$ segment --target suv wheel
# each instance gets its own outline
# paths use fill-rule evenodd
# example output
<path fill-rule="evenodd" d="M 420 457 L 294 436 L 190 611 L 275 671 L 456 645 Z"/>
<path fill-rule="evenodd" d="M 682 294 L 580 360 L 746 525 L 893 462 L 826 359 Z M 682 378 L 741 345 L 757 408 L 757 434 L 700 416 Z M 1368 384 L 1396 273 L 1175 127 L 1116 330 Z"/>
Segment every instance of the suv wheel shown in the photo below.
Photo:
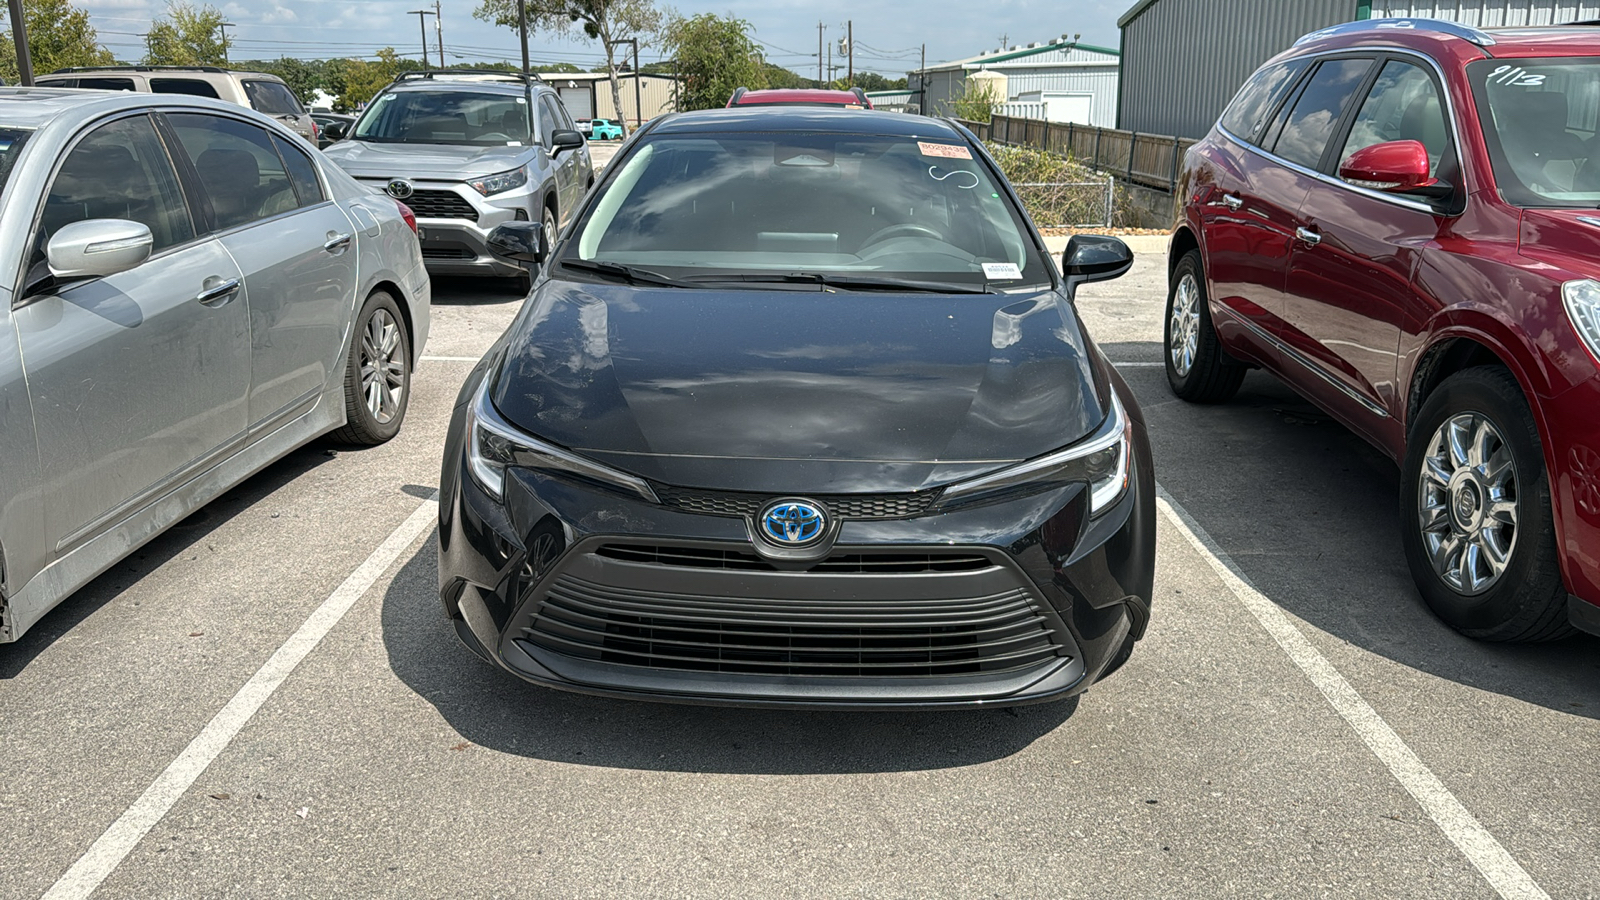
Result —
<path fill-rule="evenodd" d="M 386 442 L 399 432 L 408 404 L 411 354 L 408 335 L 395 300 L 387 292 L 377 291 L 369 297 L 357 318 L 346 365 L 345 384 L 346 424 L 334 433 L 336 440 L 350 444 L 370 446 Z"/>
<path fill-rule="evenodd" d="M 1232 397 L 1242 384 L 1247 369 L 1227 357 L 1218 340 L 1211 321 L 1200 252 L 1192 249 L 1181 258 L 1171 277 L 1166 310 L 1164 335 L 1166 372 L 1173 393 L 1181 399 L 1196 403 L 1220 403 Z"/>
<path fill-rule="evenodd" d="M 1565 637 L 1573 631 L 1566 614 L 1566 593 L 1560 576 L 1549 489 L 1540 441 L 1530 410 L 1516 381 L 1503 367 L 1487 366 L 1464 370 L 1445 379 L 1424 403 L 1411 430 L 1402 476 L 1401 505 L 1402 539 L 1407 561 L 1425 601 L 1444 622 L 1469 637 L 1497 641 L 1540 641 Z"/>

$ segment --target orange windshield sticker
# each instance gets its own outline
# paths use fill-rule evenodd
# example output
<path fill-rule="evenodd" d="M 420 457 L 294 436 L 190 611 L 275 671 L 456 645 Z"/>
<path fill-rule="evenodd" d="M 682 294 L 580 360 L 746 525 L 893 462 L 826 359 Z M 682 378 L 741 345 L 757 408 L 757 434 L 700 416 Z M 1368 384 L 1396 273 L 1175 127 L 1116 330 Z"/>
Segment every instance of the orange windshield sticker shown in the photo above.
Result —
<path fill-rule="evenodd" d="M 925 142 L 919 141 L 918 145 L 922 155 L 932 157 L 956 159 L 972 159 L 971 150 L 965 146 Z"/>

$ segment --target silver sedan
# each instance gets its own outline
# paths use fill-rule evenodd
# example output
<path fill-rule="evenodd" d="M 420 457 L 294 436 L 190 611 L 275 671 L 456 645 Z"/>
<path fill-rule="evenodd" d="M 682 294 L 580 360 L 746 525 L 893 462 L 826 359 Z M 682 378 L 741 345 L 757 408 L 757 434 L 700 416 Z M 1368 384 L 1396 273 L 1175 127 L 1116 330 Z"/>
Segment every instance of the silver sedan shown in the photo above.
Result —
<path fill-rule="evenodd" d="M 379 444 L 397 434 L 405 415 L 412 367 L 428 334 L 430 289 L 409 209 L 360 185 L 271 118 L 218 101 L 188 97 L 0 87 L 0 258 L 10 275 L 0 279 L 0 643 L 14 641 L 51 608 L 128 553 L 285 453 L 327 432 L 353 444 Z"/>

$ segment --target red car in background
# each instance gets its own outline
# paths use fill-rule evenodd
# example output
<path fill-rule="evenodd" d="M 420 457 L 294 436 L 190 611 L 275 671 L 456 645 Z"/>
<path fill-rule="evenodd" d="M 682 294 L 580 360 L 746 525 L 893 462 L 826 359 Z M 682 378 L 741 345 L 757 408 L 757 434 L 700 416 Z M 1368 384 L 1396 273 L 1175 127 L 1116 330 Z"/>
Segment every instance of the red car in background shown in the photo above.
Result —
<path fill-rule="evenodd" d="M 1600 28 L 1554 27 L 1483 31 L 1441 21 L 1390 19 L 1349 23 L 1311 34 L 1253 74 L 1207 137 L 1188 152 L 1179 188 L 1183 209 L 1170 246 L 1165 366 L 1173 393 L 1192 402 L 1222 402 L 1234 394 L 1249 366 L 1266 369 L 1395 459 L 1401 466 L 1401 535 L 1408 564 L 1426 602 L 1448 624 L 1474 638 L 1513 641 L 1549 640 L 1580 630 L 1600 634 L 1600 139 Z"/>
<path fill-rule="evenodd" d="M 741 87 L 735 90 L 726 107 L 761 105 L 790 106 L 822 106 L 858 109 L 873 109 L 873 105 L 862 88 L 856 87 L 849 90 L 809 89 L 775 89 L 751 90 Z"/>

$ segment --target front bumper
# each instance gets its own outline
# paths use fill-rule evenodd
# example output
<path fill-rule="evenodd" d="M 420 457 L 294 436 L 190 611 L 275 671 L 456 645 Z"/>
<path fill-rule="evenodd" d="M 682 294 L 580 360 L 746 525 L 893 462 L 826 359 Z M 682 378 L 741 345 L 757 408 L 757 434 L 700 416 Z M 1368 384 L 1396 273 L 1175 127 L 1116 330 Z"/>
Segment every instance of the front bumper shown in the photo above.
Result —
<path fill-rule="evenodd" d="M 524 274 L 525 270 L 494 257 L 487 245 L 488 234 L 498 225 L 513 221 L 535 219 L 540 204 L 534 184 L 486 197 L 459 182 L 416 180 L 413 184 L 413 196 L 399 200 L 411 207 L 416 216 L 424 264 L 431 274 L 498 276 L 510 277 Z M 359 179 L 376 190 L 384 192 L 388 180 Z"/>
<path fill-rule="evenodd" d="M 845 520 L 827 557 L 808 564 L 784 564 L 755 553 L 746 519 L 685 512 L 527 470 L 512 470 L 504 505 L 489 498 L 462 468 L 459 415 L 447 445 L 440 529 L 440 594 L 461 638 L 480 656 L 528 681 L 584 693 L 690 703 L 821 708 L 924 708 L 1014 705 L 1058 699 L 1080 692 L 1122 658 L 1147 621 L 1154 569 L 1154 489 L 1147 438 L 1136 420 L 1131 488 L 1114 508 L 1086 522 L 1087 492 L 1078 485 L 1007 502 L 903 519 Z"/>

